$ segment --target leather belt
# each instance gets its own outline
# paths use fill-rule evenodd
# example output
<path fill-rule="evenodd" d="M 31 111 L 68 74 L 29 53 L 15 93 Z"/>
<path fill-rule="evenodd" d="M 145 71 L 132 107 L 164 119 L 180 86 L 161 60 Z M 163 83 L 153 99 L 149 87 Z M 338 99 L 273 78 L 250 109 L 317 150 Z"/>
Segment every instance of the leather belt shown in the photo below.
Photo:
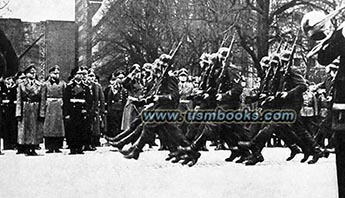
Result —
<path fill-rule="evenodd" d="M 4 104 L 6 104 L 10 103 L 10 100 L 2 100 L 3 105 Z"/>
<path fill-rule="evenodd" d="M 37 101 L 23 101 L 23 103 L 40 103 Z"/>
<path fill-rule="evenodd" d="M 84 99 L 70 99 L 70 102 L 75 103 L 84 103 L 87 101 Z"/>
<path fill-rule="evenodd" d="M 182 99 L 181 98 L 180 103 L 190 103 L 192 101 L 188 100 L 184 100 Z"/>
<path fill-rule="evenodd" d="M 47 98 L 47 101 L 62 101 L 62 98 Z"/>

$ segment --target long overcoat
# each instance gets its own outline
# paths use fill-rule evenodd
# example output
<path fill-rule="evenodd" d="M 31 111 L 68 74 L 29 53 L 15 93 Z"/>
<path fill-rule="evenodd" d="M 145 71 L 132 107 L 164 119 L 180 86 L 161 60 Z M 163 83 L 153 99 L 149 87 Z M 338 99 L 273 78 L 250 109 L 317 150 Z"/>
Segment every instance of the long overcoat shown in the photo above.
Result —
<path fill-rule="evenodd" d="M 22 118 L 18 122 L 18 143 L 21 144 L 37 145 L 43 142 L 43 122 L 39 118 L 39 114 L 41 106 L 40 104 L 41 100 L 41 83 L 37 80 L 33 80 L 31 84 L 26 78 L 23 82 L 18 85 L 17 91 L 16 116 Z"/>
<path fill-rule="evenodd" d="M 45 118 L 43 128 L 44 133 L 44 137 L 65 137 L 65 132 L 62 107 L 63 103 L 63 94 L 66 86 L 65 82 L 61 80 L 53 83 L 48 79 L 43 85 L 42 90 L 42 94 L 41 101 L 42 107 L 40 112 L 40 116 Z"/>

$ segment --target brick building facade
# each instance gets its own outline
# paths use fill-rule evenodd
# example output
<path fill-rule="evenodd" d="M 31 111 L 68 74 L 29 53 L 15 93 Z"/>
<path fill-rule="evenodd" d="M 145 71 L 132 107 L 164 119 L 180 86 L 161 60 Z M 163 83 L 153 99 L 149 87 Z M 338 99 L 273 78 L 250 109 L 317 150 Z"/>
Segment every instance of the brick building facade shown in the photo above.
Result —
<path fill-rule="evenodd" d="M 0 19 L 0 27 L 11 41 L 18 56 L 24 52 L 40 35 L 45 34 L 20 61 L 20 69 L 24 68 L 29 64 L 33 63 L 37 65 L 39 77 L 42 79 L 46 77 L 48 69 L 56 64 L 60 66 L 62 70 L 61 73 L 61 77 L 66 81 L 71 71 L 76 65 L 75 58 L 76 42 L 75 38 L 76 26 L 73 21 L 47 21 L 31 23 L 33 22 L 23 22 L 19 19 Z"/>

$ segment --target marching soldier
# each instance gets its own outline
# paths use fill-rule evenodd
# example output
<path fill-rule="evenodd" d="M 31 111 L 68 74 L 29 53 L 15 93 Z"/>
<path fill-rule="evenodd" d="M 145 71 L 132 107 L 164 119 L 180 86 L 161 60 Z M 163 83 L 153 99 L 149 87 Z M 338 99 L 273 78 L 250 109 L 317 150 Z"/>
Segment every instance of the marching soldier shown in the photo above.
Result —
<path fill-rule="evenodd" d="M 65 127 L 66 137 L 67 143 L 70 149 L 70 154 L 83 154 L 83 146 L 87 143 L 89 135 L 90 127 L 90 117 L 92 105 L 92 97 L 91 92 L 89 87 L 83 83 L 83 77 L 87 74 L 87 70 L 83 70 L 79 69 L 73 79 L 67 85 L 63 99 L 63 110 L 65 122 Z"/>
<path fill-rule="evenodd" d="M 158 90 L 153 90 L 154 95 L 152 95 L 147 98 L 145 98 L 144 103 L 148 104 L 153 102 L 152 109 L 162 110 L 177 109 L 179 100 L 178 85 L 178 81 L 176 77 L 171 74 L 171 68 L 170 66 L 172 57 L 168 55 L 164 54 L 160 56 L 161 64 L 161 71 L 164 71 L 161 76 L 155 87 Z M 142 123 L 142 130 L 139 138 L 129 150 L 129 153 L 124 157 L 130 159 L 138 159 L 140 152 L 143 147 L 152 137 L 152 133 L 158 133 L 159 138 L 163 138 L 168 141 L 169 148 L 170 152 L 177 148 L 177 146 L 188 146 L 189 142 L 184 135 L 180 129 L 173 123 Z M 200 157 L 200 153 L 196 152 L 191 152 L 187 154 L 188 161 L 186 162 L 192 161 L 196 164 L 196 160 Z"/>
<path fill-rule="evenodd" d="M 29 156 L 34 156 L 39 155 L 34 151 L 42 141 L 43 143 L 43 120 L 39 114 L 41 106 L 41 90 L 42 84 L 37 80 L 36 71 L 36 67 L 32 64 L 25 69 L 24 73 L 26 77 L 23 82 L 19 84 L 17 89 L 16 112 L 16 117 L 18 121 L 18 143 L 24 147 L 25 153 Z"/>
<path fill-rule="evenodd" d="M 303 101 L 302 93 L 307 89 L 307 86 L 305 80 L 297 70 L 291 69 L 285 70 L 284 65 L 288 64 L 285 58 L 282 62 L 279 56 L 274 56 L 271 61 L 272 65 L 271 66 L 274 72 L 268 75 L 262 80 L 267 83 L 269 89 L 267 93 L 268 95 L 265 100 L 266 102 L 265 108 L 275 108 L 293 110 L 296 112 L 296 121 L 290 124 L 276 123 L 268 124 L 253 137 L 250 142 L 240 142 L 239 145 L 243 148 L 249 148 L 252 152 L 252 156 L 246 163 L 246 165 L 254 165 L 259 162 L 262 162 L 264 159 L 261 153 L 265 143 L 269 140 L 273 133 L 279 133 L 283 135 L 282 131 L 291 135 L 286 139 L 288 140 L 293 138 L 295 134 L 298 136 L 298 140 L 294 139 L 295 143 L 299 143 L 298 145 L 301 147 L 305 155 L 301 162 L 306 161 L 310 155 L 313 155 L 313 159 L 308 162 L 309 164 L 316 163 L 322 154 L 312 136 L 306 131 L 298 113 L 302 107 Z M 290 160 L 296 155 L 298 151 L 292 150 L 292 155 L 287 159 Z M 282 83 L 287 85 L 284 87 L 280 87 Z M 292 56 L 291 51 L 289 56 Z"/>
<path fill-rule="evenodd" d="M 48 80 L 44 82 L 42 89 L 42 97 L 41 99 L 42 103 L 42 107 L 40 112 L 40 116 L 45 118 L 43 127 L 45 142 L 45 148 L 47 149 L 47 153 L 51 153 L 55 152 L 57 153 L 61 153 L 60 149 L 61 149 L 63 145 L 63 141 L 65 134 L 65 130 L 63 116 L 62 108 L 63 102 L 63 97 L 64 91 L 66 87 L 66 83 L 60 79 L 60 66 L 56 65 L 49 69 L 49 75 Z"/>
<path fill-rule="evenodd" d="M 140 136 L 141 131 L 143 130 L 143 126 L 141 116 L 141 114 L 138 114 L 129 125 L 128 128 L 114 138 L 112 138 L 106 137 L 106 139 L 111 142 L 110 143 L 111 145 L 120 149 L 125 145 L 130 143 L 130 142 L 134 143 L 136 139 Z M 128 97 L 128 99 L 126 105 L 129 104 L 128 100 L 131 100 L 130 104 L 137 109 L 141 110 L 143 105 L 144 106 L 147 102 L 146 103 L 144 97 L 150 95 L 154 91 L 154 87 L 157 86 L 158 80 L 160 79 L 161 71 L 160 65 L 162 61 L 161 62 L 158 58 L 154 63 L 155 67 L 152 67 L 153 73 L 156 75 L 151 78 L 150 82 L 145 83 L 147 87 L 148 85 L 152 88 L 146 87 L 145 86 L 143 93 L 145 96 L 139 94 L 138 98 L 134 98 Z M 134 68 L 132 68 L 133 70 L 132 71 L 122 82 L 126 84 L 126 81 L 129 81 L 132 77 L 130 76 L 132 76 L 139 71 L 138 67 Z M 152 135 L 149 139 L 150 139 L 149 144 L 154 145 L 153 139 L 154 141 L 155 136 L 151 134 Z M 161 148 L 159 149 L 163 149 L 165 145 L 161 143 Z M 119 151 L 124 154 L 128 154 L 128 152 Z"/>
<path fill-rule="evenodd" d="M 10 76 L 11 77 L 6 77 L 3 84 L 1 84 L 0 91 L 0 96 L 1 106 L 0 104 L 1 113 L 0 117 L 2 117 L 2 120 L 0 126 L 2 127 L 4 142 L 4 149 L 12 149 L 16 148 L 17 140 L 17 122 L 15 116 L 15 107 L 17 88 L 14 77 Z"/>
<path fill-rule="evenodd" d="M 235 110 L 239 109 L 240 105 L 240 97 L 244 88 L 241 85 L 241 79 L 238 73 L 237 74 L 238 69 L 235 65 L 230 65 L 224 67 L 219 77 L 217 94 L 216 102 L 217 100 L 217 108 L 221 108 L 224 110 Z M 221 124 L 217 127 L 219 127 L 220 138 L 225 141 L 230 148 L 231 152 L 231 156 L 224 160 L 229 161 L 233 161 L 237 156 L 243 158 L 236 162 L 240 162 L 249 155 L 249 152 L 243 149 L 238 149 L 238 141 L 248 140 L 248 135 L 241 124 L 232 124 Z"/>
<path fill-rule="evenodd" d="M 214 76 L 210 77 L 216 80 L 211 84 L 212 81 L 209 80 L 209 85 L 210 87 L 206 89 L 216 93 L 214 102 L 217 108 L 221 108 L 224 110 L 235 110 L 239 108 L 240 104 L 240 96 L 243 89 L 240 83 L 240 78 L 236 70 L 237 68 L 234 66 L 226 66 L 225 62 L 228 52 L 228 48 L 219 49 L 219 54 L 215 54 L 212 58 L 212 65 L 214 72 L 215 78 Z M 198 129 L 199 133 L 194 139 L 193 143 L 191 144 L 190 148 L 186 148 L 186 150 L 195 150 L 200 149 L 201 146 L 206 137 L 211 134 L 219 140 L 226 142 L 231 149 L 232 153 L 230 157 L 225 160 L 227 161 L 233 161 L 237 157 L 241 157 L 240 161 L 250 153 L 244 149 L 232 149 L 237 146 L 238 141 L 249 139 L 245 137 L 246 134 L 244 130 L 242 125 L 232 124 L 201 124 Z"/>

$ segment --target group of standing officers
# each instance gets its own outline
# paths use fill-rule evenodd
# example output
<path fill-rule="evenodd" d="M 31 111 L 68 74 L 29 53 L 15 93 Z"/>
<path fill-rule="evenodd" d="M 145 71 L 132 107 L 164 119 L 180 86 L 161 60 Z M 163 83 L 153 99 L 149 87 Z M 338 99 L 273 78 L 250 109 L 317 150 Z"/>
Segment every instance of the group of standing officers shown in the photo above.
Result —
<path fill-rule="evenodd" d="M 15 77 L 9 76 L 4 78 L 0 84 L 0 126 L 0 130 L 4 143 L 4 149 L 17 149 L 17 154 L 25 154 L 29 156 L 33 156 L 38 155 L 35 150 L 40 149 L 40 144 L 44 142 L 47 153 L 61 153 L 62 145 L 65 137 L 71 154 L 82 154 L 84 150 L 91 151 L 96 149 L 100 144 L 101 129 L 105 114 L 104 97 L 102 88 L 97 81 L 96 76 L 92 71 L 82 67 L 77 71 L 73 73 L 73 78 L 67 83 L 60 79 L 60 67 L 57 65 L 49 69 L 49 75 L 44 82 L 39 81 L 36 74 L 37 69 L 32 63 L 23 72 L 19 72 Z"/>

